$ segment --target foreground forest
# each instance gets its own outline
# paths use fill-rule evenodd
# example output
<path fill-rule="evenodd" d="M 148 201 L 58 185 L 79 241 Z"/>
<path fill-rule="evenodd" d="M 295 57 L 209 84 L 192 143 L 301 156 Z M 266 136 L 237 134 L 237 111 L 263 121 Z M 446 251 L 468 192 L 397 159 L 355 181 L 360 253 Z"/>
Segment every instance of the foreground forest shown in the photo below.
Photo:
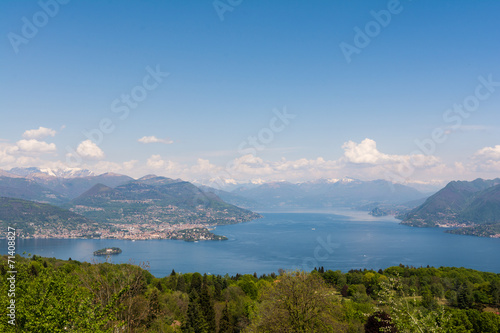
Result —
<path fill-rule="evenodd" d="M 319 268 L 311 272 L 283 271 L 279 274 L 223 276 L 194 273 L 179 274 L 174 271 L 167 277 L 157 278 L 150 274 L 145 263 L 140 265 L 103 263 L 93 264 L 35 256 L 23 257 L 17 255 L 15 260 L 17 273 L 15 297 L 16 315 L 16 327 L 8 323 L 9 288 L 7 256 L 3 256 L 0 262 L 1 314 L 0 332 L 230 332 L 496 332 L 500 332 L 500 275 L 461 268 L 417 268 L 400 265 L 382 270 L 353 270 L 347 273 Z"/>

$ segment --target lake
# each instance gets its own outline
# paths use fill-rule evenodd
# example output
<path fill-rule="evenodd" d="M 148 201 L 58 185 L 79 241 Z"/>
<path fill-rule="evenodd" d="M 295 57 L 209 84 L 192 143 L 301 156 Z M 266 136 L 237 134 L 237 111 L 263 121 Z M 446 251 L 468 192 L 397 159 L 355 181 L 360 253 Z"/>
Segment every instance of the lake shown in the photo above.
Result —
<path fill-rule="evenodd" d="M 316 267 L 323 266 L 327 269 L 346 271 L 359 268 L 378 269 L 401 264 L 416 266 L 455 266 L 500 273 L 500 239 L 485 238 L 448 234 L 437 228 L 415 228 L 399 225 L 399 221 L 391 217 L 373 217 L 364 212 L 341 211 L 334 213 L 264 213 L 264 218 L 241 224 L 216 227 L 215 233 L 229 237 L 228 241 L 202 241 L 193 243 L 175 240 L 155 240 L 141 241 L 90 239 L 18 239 L 16 253 L 24 252 L 43 256 L 84 261 L 105 261 L 104 257 L 93 257 L 93 251 L 106 247 L 118 247 L 123 250 L 122 254 L 111 256 L 109 260 L 114 263 L 132 262 L 136 263 L 149 262 L 150 272 L 157 277 L 168 275 L 174 269 L 178 272 L 195 272 L 218 274 L 255 273 L 259 274 L 275 272 L 279 269 L 303 269 L 309 271 Z M 6 240 L 0 240 L 1 253 L 6 253 L 7 245 Z"/>

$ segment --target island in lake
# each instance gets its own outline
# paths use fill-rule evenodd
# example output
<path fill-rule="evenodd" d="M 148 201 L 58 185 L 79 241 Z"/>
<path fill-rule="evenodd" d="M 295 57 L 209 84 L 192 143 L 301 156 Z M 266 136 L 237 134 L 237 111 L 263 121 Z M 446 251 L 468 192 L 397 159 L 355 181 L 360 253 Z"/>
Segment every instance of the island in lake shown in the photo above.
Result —
<path fill-rule="evenodd" d="M 227 240 L 228 238 L 224 236 L 217 235 L 211 232 L 206 228 L 193 228 L 191 229 L 185 229 L 181 230 L 173 231 L 169 233 L 169 238 L 174 239 L 194 242 L 200 240 Z"/>
<path fill-rule="evenodd" d="M 122 252 L 122 250 L 120 248 L 116 247 L 112 247 L 108 248 L 104 248 L 93 252 L 94 256 L 110 255 L 123 253 Z"/>

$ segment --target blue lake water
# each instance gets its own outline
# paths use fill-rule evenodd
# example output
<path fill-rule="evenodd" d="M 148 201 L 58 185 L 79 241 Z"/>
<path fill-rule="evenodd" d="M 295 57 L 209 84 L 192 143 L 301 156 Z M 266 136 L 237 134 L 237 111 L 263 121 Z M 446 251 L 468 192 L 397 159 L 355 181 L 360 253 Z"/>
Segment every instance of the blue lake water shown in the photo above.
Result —
<path fill-rule="evenodd" d="M 93 239 L 39 239 L 17 240 L 17 253 L 24 252 L 43 256 L 84 261 L 104 261 L 103 257 L 93 257 L 93 251 L 105 247 L 119 247 L 123 250 L 121 254 L 109 257 L 112 263 L 132 262 L 136 263 L 149 262 L 151 274 L 160 277 L 167 275 L 174 269 L 178 272 L 195 272 L 218 274 L 254 273 L 261 274 L 275 272 L 280 268 L 312 270 L 316 266 L 323 266 L 327 269 L 346 271 L 359 268 L 378 269 L 400 264 L 418 266 L 455 266 L 500 273 L 500 239 L 485 238 L 447 234 L 436 228 L 415 228 L 399 225 L 399 221 L 391 217 L 374 218 L 363 212 L 344 211 L 335 214 L 309 213 L 263 213 L 264 218 L 242 224 L 216 227 L 215 233 L 227 236 L 228 241 L 202 241 L 193 243 L 173 240 L 156 240 L 140 241 Z M 0 240 L 1 253 L 5 254 L 7 247 L 6 240 Z"/>

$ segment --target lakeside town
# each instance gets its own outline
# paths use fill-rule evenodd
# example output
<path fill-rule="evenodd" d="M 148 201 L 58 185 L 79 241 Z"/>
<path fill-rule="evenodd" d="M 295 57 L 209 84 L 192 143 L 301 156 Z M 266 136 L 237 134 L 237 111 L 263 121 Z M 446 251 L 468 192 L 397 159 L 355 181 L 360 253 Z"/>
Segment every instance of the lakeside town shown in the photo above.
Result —
<path fill-rule="evenodd" d="M 18 229 L 18 237 L 25 239 L 49 239 L 53 238 L 64 239 L 75 239 L 82 238 L 136 240 L 145 240 L 170 239 L 191 241 L 208 240 L 224 240 L 228 238 L 215 234 L 210 231 L 214 229 L 214 225 L 203 223 L 184 223 L 178 224 L 162 223 L 158 224 L 150 223 L 139 223 L 125 224 L 115 223 L 103 226 L 96 223 L 92 226 L 84 225 L 80 225 L 76 230 L 48 228 L 37 228 L 32 222 L 30 226 L 35 228 L 35 232 L 31 234 L 26 234 L 22 229 Z"/>

